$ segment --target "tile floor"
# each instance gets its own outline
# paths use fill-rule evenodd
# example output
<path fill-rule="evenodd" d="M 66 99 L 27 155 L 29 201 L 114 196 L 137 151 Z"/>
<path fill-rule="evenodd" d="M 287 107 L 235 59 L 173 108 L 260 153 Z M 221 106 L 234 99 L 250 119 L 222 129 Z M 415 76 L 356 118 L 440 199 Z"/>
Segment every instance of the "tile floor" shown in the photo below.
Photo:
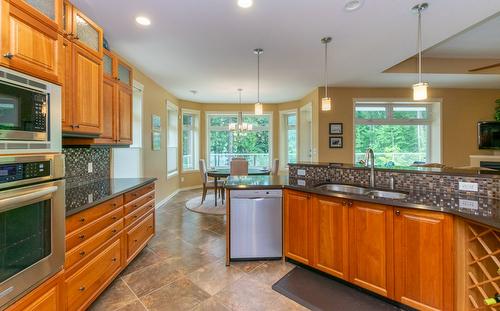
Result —
<path fill-rule="evenodd" d="M 144 250 L 110 286 L 91 307 L 92 311 L 104 310 L 108 311 L 183 310 L 307 310 L 301 306 L 272 290 L 271 286 L 295 266 L 280 261 L 233 263 L 229 268 L 224 265 L 225 247 L 225 217 L 203 215 L 187 211 L 184 206 L 186 201 L 200 194 L 200 190 L 180 192 L 165 206 L 157 210 L 156 219 L 156 235 Z"/>

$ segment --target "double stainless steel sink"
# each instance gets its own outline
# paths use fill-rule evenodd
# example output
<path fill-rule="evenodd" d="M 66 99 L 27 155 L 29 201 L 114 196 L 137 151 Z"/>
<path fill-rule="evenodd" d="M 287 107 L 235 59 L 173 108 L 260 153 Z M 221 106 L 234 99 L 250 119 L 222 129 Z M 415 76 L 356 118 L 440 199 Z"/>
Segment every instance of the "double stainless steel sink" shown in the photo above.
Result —
<path fill-rule="evenodd" d="M 381 190 L 374 189 L 356 186 L 337 184 L 324 184 L 316 187 L 318 189 L 326 191 L 335 192 L 340 192 L 353 194 L 360 195 L 364 195 L 372 197 L 380 198 L 397 199 L 405 199 L 408 195 L 405 193 L 395 191 Z"/>

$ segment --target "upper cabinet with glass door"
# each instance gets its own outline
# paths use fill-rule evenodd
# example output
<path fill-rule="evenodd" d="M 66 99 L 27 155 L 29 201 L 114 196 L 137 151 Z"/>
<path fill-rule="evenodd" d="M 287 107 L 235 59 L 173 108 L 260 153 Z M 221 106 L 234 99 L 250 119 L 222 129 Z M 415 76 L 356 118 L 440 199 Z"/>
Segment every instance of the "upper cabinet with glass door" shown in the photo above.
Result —
<path fill-rule="evenodd" d="M 103 71 L 104 77 L 115 80 L 115 70 L 116 66 L 115 59 L 114 55 L 109 51 L 108 50 L 104 50 L 103 55 Z"/>
<path fill-rule="evenodd" d="M 64 3 L 64 13 L 63 17 L 64 29 L 64 35 L 78 45 L 100 58 L 103 56 L 103 30 L 94 22 L 70 3 L 66 1 Z"/>
<path fill-rule="evenodd" d="M 132 72 L 133 72 L 131 66 L 127 64 L 122 60 L 118 58 L 117 71 L 117 79 L 121 84 L 132 87 L 132 83 L 133 79 Z"/>
<path fill-rule="evenodd" d="M 10 0 L 11 5 L 14 5 L 19 8 L 36 18 L 55 30 L 59 30 L 62 25 L 62 0 Z"/>

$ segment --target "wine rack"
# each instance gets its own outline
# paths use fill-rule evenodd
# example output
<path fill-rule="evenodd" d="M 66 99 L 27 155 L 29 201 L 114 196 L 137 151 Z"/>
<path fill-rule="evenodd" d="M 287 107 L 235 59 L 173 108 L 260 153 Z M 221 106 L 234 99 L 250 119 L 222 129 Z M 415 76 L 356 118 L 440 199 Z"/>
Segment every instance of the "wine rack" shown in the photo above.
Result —
<path fill-rule="evenodd" d="M 481 225 L 467 222 L 466 225 L 467 235 L 466 233 L 467 281 L 467 292 L 468 296 L 469 310 L 482 310 L 495 311 L 500 310 L 500 303 L 492 305 L 486 305 L 484 300 L 495 296 L 495 294 L 500 293 L 500 231 Z"/>

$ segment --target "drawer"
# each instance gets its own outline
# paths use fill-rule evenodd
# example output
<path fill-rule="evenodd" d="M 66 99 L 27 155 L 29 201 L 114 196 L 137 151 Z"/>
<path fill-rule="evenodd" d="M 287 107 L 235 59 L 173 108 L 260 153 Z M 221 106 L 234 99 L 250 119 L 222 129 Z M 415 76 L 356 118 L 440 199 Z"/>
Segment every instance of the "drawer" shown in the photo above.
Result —
<path fill-rule="evenodd" d="M 127 257 L 128 259 L 137 253 L 137 251 L 141 249 L 149 238 L 153 236 L 155 228 L 154 225 L 154 213 L 150 213 L 149 215 L 136 226 L 131 229 L 127 233 Z"/>
<path fill-rule="evenodd" d="M 123 208 L 118 208 L 98 219 L 92 223 L 72 233 L 66 237 L 66 251 L 68 251 L 80 244 L 87 241 L 94 236 L 106 228 L 119 220 L 123 218 Z"/>
<path fill-rule="evenodd" d="M 155 193 L 156 192 L 152 191 L 148 193 L 133 201 L 126 204 L 125 207 L 125 214 L 129 214 L 133 212 L 133 211 L 146 204 L 155 198 Z"/>
<path fill-rule="evenodd" d="M 71 250 L 66 252 L 65 265 L 65 269 L 69 268 L 81 260 L 88 257 L 91 253 L 97 249 L 106 242 L 114 237 L 119 235 L 120 232 L 123 228 L 123 222 L 124 221 L 120 220 L 115 223 L 100 232 L 96 235 L 85 242 L 77 246 Z"/>
<path fill-rule="evenodd" d="M 65 283 L 66 291 L 66 302 L 67 310 L 77 310 L 88 305 L 89 300 L 94 298 L 95 295 L 105 286 L 109 283 L 117 272 L 120 271 L 122 265 L 121 254 L 121 240 L 118 239 L 110 245 L 76 273 L 66 279 Z"/>
<path fill-rule="evenodd" d="M 71 216 L 66 219 L 66 233 L 70 233 L 81 228 L 99 218 L 107 214 L 118 207 L 123 206 L 123 197 L 121 195 L 117 197 L 97 205 L 97 206 L 88 209 L 77 214 Z"/>
<path fill-rule="evenodd" d="M 153 200 L 140 207 L 130 214 L 125 216 L 125 227 L 126 227 L 132 224 L 139 219 L 148 212 L 154 208 L 155 201 Z"/>
<path fill-rule="evenodd" d="M 151 183 L 147 185 L 132 191 L 128 192 L 124 194 L 124 203 L 128 203 L 154 190 L 156 188 L 155 187 L 154 183 Z"/>

